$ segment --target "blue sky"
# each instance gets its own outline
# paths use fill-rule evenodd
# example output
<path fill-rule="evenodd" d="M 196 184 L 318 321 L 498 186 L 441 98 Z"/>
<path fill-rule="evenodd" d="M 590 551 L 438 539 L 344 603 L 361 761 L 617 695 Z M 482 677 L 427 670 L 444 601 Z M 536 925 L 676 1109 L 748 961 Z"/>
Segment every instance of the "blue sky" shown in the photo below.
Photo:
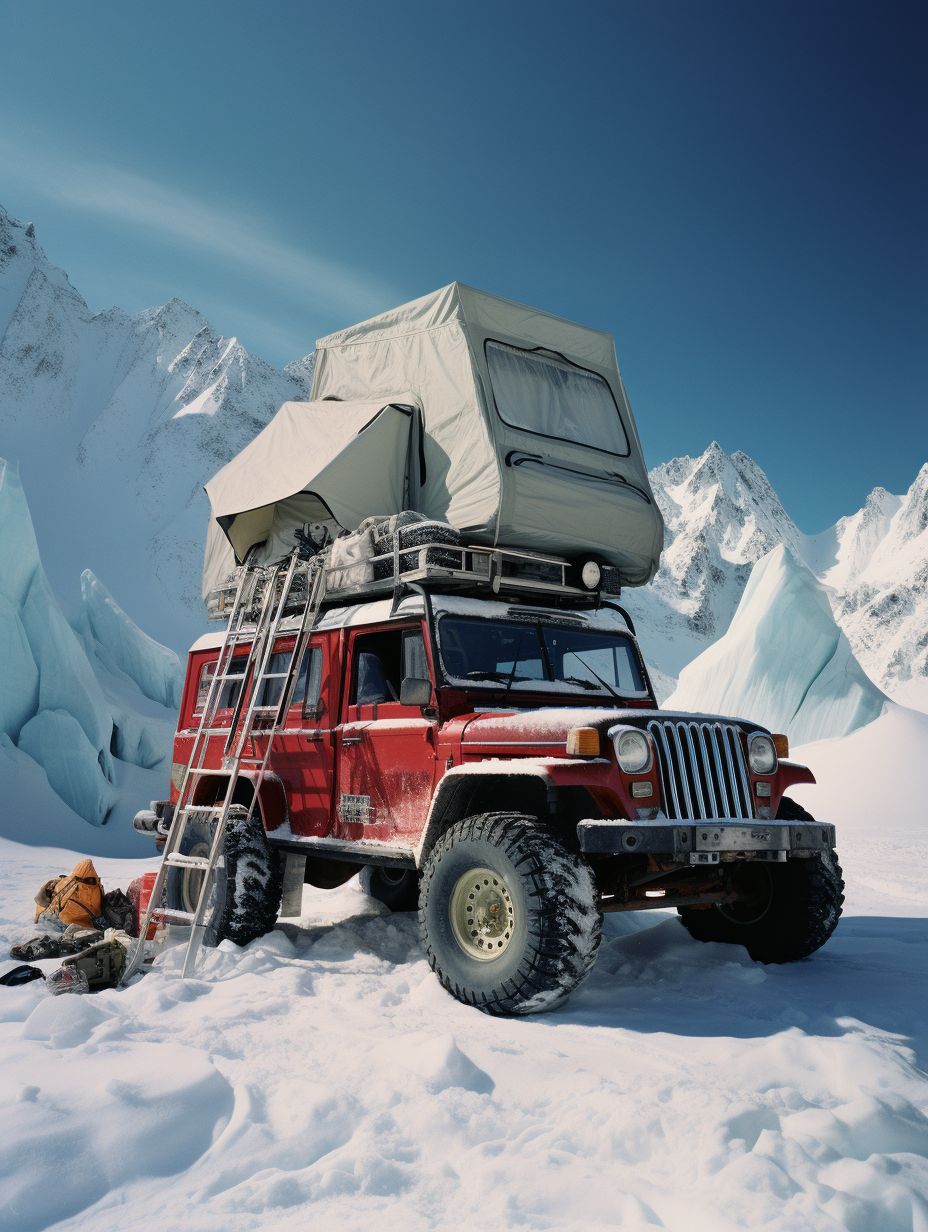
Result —
<path fill-rule="evenodd" d="M 803 530 L 814 531 L 857 507 L 876 483 L 902 492 L 928 454 L 924 366 L 928 330 L 927 9 L 915 4 L 677 2 L 641 3 L 339 3 L 54 4 L 37 1 L 4 9 L 0 42 L 0 201 L 17 217 L 35 221 L 42 244 L 94 307 L 144 308 L 178 294 L 205 312 L 216 326 L 278 364 L 309 350 L 315 337 L 456 279 L 612 331 L 650 464 L 703 449 L 712 437 L 759 460 Z"/>

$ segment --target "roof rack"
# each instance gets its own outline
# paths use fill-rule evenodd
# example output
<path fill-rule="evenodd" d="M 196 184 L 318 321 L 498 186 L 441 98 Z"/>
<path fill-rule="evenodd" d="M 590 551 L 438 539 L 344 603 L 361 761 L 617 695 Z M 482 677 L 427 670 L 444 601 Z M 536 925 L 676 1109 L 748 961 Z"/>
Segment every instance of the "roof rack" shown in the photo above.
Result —
<path fill-rule="evenodd" d="M 620 592 L 620 577 L 617 568 L 599 564 L 587 576 L 587 581 L 595 579 L 595 586 L 584 585 L 582 567 L 562 558 L 525 551 L 434 542 L 401 549 L 396 541 L 392 552 L 371 556 L 347 565 L 331 565 L 329 548 L 301 563 L 286 605 L 286 614 L 297 614 L 312 592 L 312 578 L 320 569 L 324 572 L 321 609 L 392 596 L 397 599 L 410 589 L 455 593 L 483 597 L 507 597 L 557 606 L 583 607 L 599 605 L 608 598 L 617 598 Z M 239 569 L 206 598 L 209 619 L 226 619 L 235 598 Z M 261 586 L 255 589 L 254 604 L 261 604 Z"/>

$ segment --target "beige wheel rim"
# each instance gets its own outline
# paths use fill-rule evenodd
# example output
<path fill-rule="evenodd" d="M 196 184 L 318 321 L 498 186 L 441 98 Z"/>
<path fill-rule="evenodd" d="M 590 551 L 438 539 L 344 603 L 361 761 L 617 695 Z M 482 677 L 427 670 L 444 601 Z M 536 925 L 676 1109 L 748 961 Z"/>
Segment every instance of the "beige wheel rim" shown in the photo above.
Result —
<path fill-rule="evenodd" d="M 511 895 L 505 881 L 498 873 L 486 868 L 475 868 L 462 875 L 455 884 L 449 906 L 450 921 L 455 939 L 466 954 L 479 961 L 489 962 L 497 959 L 505 953 L 512 941 L 516 922 L 515 910 Z"/>
<path fill-rule="evenodd" d="M 195 912 L 197 905 L 204 875 L 203 871 L 199 869 L 183 869 L 180 887 L 180 894 L 182 905 L 181 909 L 190 913 Z M 210 853 L 210 846 L 204 841 L 200 841 L 192 846 L 186 854 L 190 856 L 203 857 L 208 857 Z"/>

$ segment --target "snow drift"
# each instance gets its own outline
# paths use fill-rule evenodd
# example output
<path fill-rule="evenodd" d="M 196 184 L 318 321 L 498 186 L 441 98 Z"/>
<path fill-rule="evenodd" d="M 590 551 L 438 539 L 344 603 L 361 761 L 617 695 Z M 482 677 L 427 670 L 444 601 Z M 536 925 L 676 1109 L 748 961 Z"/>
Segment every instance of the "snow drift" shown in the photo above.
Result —
<path fill-rule="evenodd" d="M 826 594 L 810 571 L 783 545 L 756 563 L 727 633 L 683 670 L 677 688 L 667 702 L 669 708 L 745 716 L 788 735 L 797 743 L 844 735 L 878 717 L 887 699 L 858 665 L 846 638 L 835 623 Z"/>

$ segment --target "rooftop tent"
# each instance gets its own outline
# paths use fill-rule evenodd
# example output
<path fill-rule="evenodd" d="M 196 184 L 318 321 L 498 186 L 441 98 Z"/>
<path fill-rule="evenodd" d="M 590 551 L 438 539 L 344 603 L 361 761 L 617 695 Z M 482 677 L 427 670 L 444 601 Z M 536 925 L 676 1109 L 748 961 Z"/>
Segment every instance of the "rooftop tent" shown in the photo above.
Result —
<path fill-rule="evenodd" d="M 204 596 L 219 585 L 236 563 L 242 563 L 251 549 L 261 543 L 259 558 L 269 562 L 281 558 L 294 547 L 294 530 L 308 522 L 332 521 L 352 530 L 366 517 L 399 512 L 408 505 L 405 484 L 413 409 L 407 405 L 409 394 L 394 400 L 286 402 L 266 427 L 205 486 L 212 508 L 204 568 Z"/>
<path fill-rule="evenodd" d="M 663 523 L 651 491 L 635 423 L 617 365 L 614 342 L 608 335 L 455 283 L 424 297 L 318 341 L 313 390 L 313 398 L 368 399 L 403 388 L 422 413 L 422 434 L 410 478 L 410 507 L 455 526 L 470 542 L 576 556 L 594 555 L 619 568 L 624 585 L 645 584 L 656 572 L 663 540 Z"/>

